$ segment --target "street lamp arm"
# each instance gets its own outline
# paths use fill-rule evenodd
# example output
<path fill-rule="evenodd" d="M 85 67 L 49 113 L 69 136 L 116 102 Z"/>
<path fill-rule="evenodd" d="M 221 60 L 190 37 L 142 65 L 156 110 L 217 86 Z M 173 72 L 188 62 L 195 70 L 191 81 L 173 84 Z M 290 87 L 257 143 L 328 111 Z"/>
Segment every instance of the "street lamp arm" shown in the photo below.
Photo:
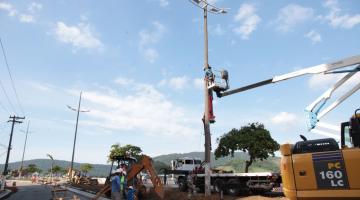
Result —
<path fill-rule="evenodd" d="M 190 2 L 199 7 L 202 9 L 204 9 L 209 12 L 216 14 L 226 14 L 228 9 L 230 8 L 219 8 L 211 4 L 207 3 L 207 1 L 205 0 L 189 0 Z"/>
<path fill-rule="evenodd" d="M 73 111 L 77 112 L 78 110 L 68 105 L 67 106 L 68 108 Z M 90 112 L 90 110 L 81 110 L 78 112 Z"/>

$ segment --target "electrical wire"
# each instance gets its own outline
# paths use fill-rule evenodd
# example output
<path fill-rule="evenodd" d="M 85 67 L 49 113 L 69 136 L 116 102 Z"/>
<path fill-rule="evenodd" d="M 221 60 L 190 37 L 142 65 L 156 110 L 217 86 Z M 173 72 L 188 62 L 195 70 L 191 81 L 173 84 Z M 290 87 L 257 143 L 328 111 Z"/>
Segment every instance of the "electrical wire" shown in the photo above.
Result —
<path fill-rule="evenodd" d="M 2 109 L 8 113 L 9 113 L 10 116 L 10 113 L 6 108 L 2 102 L 0 100 L 0 106 Z"/>
<path fill-rule="evenodd" d="M 3 54 L 7 69 L 11 82 L 12 87 L 14 91 L 17 102 L 21 111 L 23 115 L 25 115 L 24 112 L 23 108 L 20 102 L 19 98 L 12 76 L 9 65 L 7 59 L 4 47 L 0 36 L 0 42 Z"/>
<path fill-rule="evenodd" d="M 6 91 L 4 86 L 1 81 L 0 79 L 0 85 L 5 96 L 10 106 L 15 114 L 17 115 L 17 114 L 16 110 L 9 97 Z"/>

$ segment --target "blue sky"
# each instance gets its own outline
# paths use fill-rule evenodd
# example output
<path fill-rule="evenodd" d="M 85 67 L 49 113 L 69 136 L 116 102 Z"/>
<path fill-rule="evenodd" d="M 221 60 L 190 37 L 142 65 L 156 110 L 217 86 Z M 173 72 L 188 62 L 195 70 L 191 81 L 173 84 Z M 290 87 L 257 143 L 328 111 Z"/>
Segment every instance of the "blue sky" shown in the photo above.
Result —
<path fill-rule="evenodd" d="M 145 153 L 152 156 L 177 152 L 202 151 L 204 141 L 201 118 L 203 114 L 202 68 L 203 64 L 203 28 L 202 11 L 186 0 L 105 1 L 101 3 L 94 1 L 8 1 L 0 0 L 0 34 L 26 120 L 22 125 L 16 125 L 10 161 L 20 160 L 25 136 L 20 130 L 26 130 L 26 121 L 30 119 L 30 131 L 25 159 L 45 158 L 48 153 L 58 159 L 71 160 L 76 113 L 68 109 L 66 105 L 76 106 L 80 90 L 84 91 L 82 107 L 91 111 L 80 115 L 77 145 L 75 160 L 79 162 L 105 163 L 111 145 L 115 143 L 136 145 L 141 147 Z M 213 69 L 227 69 L 230 74 L 230 86 L 234 88 L 299 69 L 359 54 L 360 16 L 360 4 L 356 1 L 246 1 L 214 0 L 210 2 L 230 9 L 226 15 L 209 14 L 209 62 Z M 324 137 L 307 131 L 303 109 L 314 100 L 340 77 L 332 75 L 303 77 L 220 99 L 214 98 L 214 108 L 217 122 L 211 126 L 213 150 L 217 147 L 216 138 L 233 128 L 238 128 L 248 123 L 257 121 L 265 124 L 275 139 L 280 143 L 297 141 L 299 133 L 311 138 Z M 2 55 L 0 61 L 0 79 L 15 108 L 12 108 L 3 91 L 0 91 L 0 101 L 4 106 L 0 108 L 0 159 L 5 161 L 5 152 L 10 130 L 10 123 L 6 123 L 10 114 L 23 115 L 16 100 Z M 347 120 L 358 106 L 359 96 L 357 92 L 327 116 L 323 120 L 335 125 Z M 360 79 L 357 75 L 334 96 L 336 97 Z"/>

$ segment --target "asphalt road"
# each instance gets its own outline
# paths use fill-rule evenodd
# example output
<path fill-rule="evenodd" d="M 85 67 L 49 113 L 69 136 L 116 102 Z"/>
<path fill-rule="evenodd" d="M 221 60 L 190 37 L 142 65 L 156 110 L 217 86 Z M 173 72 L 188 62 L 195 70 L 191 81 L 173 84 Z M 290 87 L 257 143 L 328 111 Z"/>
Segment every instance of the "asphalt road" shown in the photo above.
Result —
<path fill-rule="evenodd" d="M 53 199 L 51 191 L 53 187 L 49 185 L 33 184 L 30 182 L 26 181 L 17 181 L 17 186 L 18 190 L 17 192 L 10 195 L 7 199 L 8 200 L 49 200 Z M 68 191 L 66 194 L 66 199 L 72 199 L 72 198 L 74 194 Z M 77 195 L 81 200 L 87 200 L 90 198 L 87 198 Z M 64 193 L 59 192 L 57 197 L 64 197 Z"/>

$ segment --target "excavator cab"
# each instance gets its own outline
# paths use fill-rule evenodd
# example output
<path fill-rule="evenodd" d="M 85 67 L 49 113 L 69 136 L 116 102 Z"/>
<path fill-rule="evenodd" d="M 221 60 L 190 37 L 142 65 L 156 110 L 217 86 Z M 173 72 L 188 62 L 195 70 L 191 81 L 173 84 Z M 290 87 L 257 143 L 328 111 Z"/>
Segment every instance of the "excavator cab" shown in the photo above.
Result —
<path fill-rule="evenodd" d="M 360 118 L 359 109 L 357 109 L 349 121 L 341 124 L 341 149 L 338 144 L 333 138 L 329 138 L 313 140 L 307 140 L 291 144 L 285 144 L 281 145 L 280 150 L 282 155 L 281 164 L 281 170 L 283 185 L 283 190 L 286 197 L 291 200 L 305 199 L 309 200 L 314 199 L 318 200 L 323 199 L 336 199 L 340 200 L 351 199 L 359 199 L 360 195 L 360 175 L 359 171 L 360 165 Z"/>

